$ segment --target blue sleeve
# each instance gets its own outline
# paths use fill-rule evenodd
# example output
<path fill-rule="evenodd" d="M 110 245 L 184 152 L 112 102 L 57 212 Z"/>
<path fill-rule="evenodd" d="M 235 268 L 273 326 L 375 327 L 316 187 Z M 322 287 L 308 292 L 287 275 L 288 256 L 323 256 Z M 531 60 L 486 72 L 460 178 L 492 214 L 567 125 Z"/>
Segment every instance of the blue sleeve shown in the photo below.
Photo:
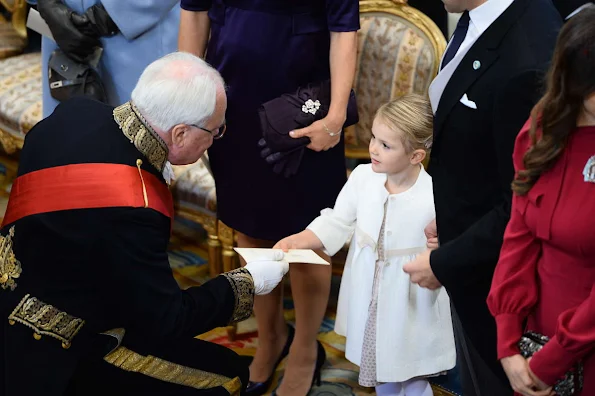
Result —
<path fill-rule="evenodd" d="M 182 0 L 181 3 L 181 8 L 188 11 L 207 11 L 211 8 L 212 2 L 212 0 Z"/>
<path fill-rule="evenodd" d="M 164 19 L 169 12 L 178 4 L 178 0 L 101 0 L 101 2 L 108 13 L 126 39 L 132 40 L 151 29 Z"/>
<path fill-rule="evenodd" d="M 360 27 L 359 10 L 359 0 L 326 0 L 326 11 L 328 27 L 330 31 L 339 32 L 357 31 Z"/>

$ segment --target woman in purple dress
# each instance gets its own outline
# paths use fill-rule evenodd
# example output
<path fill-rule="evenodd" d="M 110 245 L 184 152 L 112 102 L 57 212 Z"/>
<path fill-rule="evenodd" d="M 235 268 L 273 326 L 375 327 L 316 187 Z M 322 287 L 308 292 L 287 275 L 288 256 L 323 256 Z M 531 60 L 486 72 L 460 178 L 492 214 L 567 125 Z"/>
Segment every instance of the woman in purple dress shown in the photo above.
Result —
<path fill-rule="evenodd" d="M 214 142 L 209 154 L 217 191 L 218 215 L 223 222 L 238 231 L 238 247 L 272 247 L 275 241 L 304 229 L 324 208 L 332 206 L 346 179 L 343 138 L 339 133 L 346 118 L 346 109 L 355 71 L 357 47 L 356 32 L 359 28 L 359 0 L 183 0 L 179 44 L 180 50 L 204 56 L 206 49 L 206 60 L 220 71 L 228 87 L 227 132 L 225 138 Z M 249 395 L 263 394 L 269 386 L 276 367 L 287 354 L 288 359 L 282 383 L 277 390 L 277 394 L 303 396 L 307 394 L 313 380 L 318 379 L 325 354 L 316 337 L 326 309 L 330 287 L 331 267 L 292 263 L 290 273 L 296 316 L 296 332 L 285 324 L 282 308 L 282 290 L 279 286 L 272 294 L 256 298 L 254 307 L 259 333 L 259 347 L 250 368 Z M 285 93 L 294 93 L 298 87 L 326 80 L 330 77 L 332 86 L 331 105 L 327 116 L 308 127 L 295 132 L 294 137 L 308 136 L 311 140 L 296 175 L 286 178 L 273 172 L 273 168 L 261 158 L 258 142 L 262 136 L 257 110 L 260 105 Z"/>

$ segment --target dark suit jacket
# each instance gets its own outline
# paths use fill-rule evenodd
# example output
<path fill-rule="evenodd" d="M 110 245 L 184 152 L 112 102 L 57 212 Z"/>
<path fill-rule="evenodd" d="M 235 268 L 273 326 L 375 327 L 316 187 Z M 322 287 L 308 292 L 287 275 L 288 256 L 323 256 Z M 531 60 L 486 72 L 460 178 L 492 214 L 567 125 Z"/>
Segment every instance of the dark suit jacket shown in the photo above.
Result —
<path fill-rule="evenodd" d="M 143 355 L 152 354 L 152 347 L 169 341 L 186 340 L 216 327 L 227 325 L 236 313 L 238 297 L 230 282 L 222 275 L 201 286 L 182 291 L 173 277 L 166 252 L 170 235 L 170 218 L 150 208 L 116 207 L 106 208 L 69 210 L 31 215 L 4 226 L 0 232 L 4 237 L 14 225 L 13 252 L 22 269 L 14 290 L 0 288 L 0 395 L 62 395 L 80 361 L 94 354 L 100 360 L 112 347 L 112 338 L 98 334 L 114 328 L 126 328 L 124 344 Z M 98 163 L 123 164 L 136 168 L 136 159 L 142 159 L 144 168 L 165 183 L 162 176 L 123 134 L 114 120 L 113 107 L 83 98 L 61 103 L 51 116 L 37 124 L 28 134 L 20 157 L 19 176 L 43 169 L 72 164 Z M 81 331 L 73 337 L 70 349 L 64 349 L 59 340 L 45 335 L 38 341 L 33 338 L 33 329 L 19 323 L 9 325 L 8 317 L 27 293 L 69 315 L 86 320 Z M 232 367 L 205 347 L 204 357 L 195 359 L 196 368 L 212 372 L 215 367 Z"/>
<path fill-rule="evenodd" d="M 564 19 L 569 15 L 580 7 L 588 3 L 593 3 L 593 1 L 581 0 L 552 0 L 555 6 L 558 10 L 563 19 Z"/>
<path fill-rule="evenodd" d="M 504 375 L 496 358 L 496 343 L 495 324 L 487 309 L 486 300 L 495 266 L 499 256 L 504 230 L 509 218 L 513 174 L 512 153 L 515 139 L 540 95 L 544 72 L 551 57 L 557 33 L 561 25 L 561 18 L 549 0 L 516 0 L 482 35 L 469 50 L 447 84 L 436 111 L 434 123 L 434 140 L 429 167 L 433 180 L 440 248 L 432 253 L 430 258 L 432 269 L 449 294 L 467 334 L 487 363 L 504 379 Z M 472 109 L 459 102 L 464 93 L 478 108 Z M 481 65 L 476 71 L 473 66 L 478 60 Z"/>

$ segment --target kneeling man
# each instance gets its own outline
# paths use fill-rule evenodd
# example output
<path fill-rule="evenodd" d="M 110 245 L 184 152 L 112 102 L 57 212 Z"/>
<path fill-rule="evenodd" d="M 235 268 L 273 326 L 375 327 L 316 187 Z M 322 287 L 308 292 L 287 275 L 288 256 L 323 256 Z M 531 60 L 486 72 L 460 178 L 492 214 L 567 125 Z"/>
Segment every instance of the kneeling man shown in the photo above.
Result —
<path fill-rule="evenodd" d="M 241 393 L 248 381 L 248 366 L 234 351 L 193 337 L 214 328 L 239 321 L 251 315 L 254 294 L 270 293 L 289 269 L 280 252 L 260 261 L 249 262 L 244 268 L 223 274 L 201 286 L 181 291 L 173 277 L 166 254 L 173 216 L 173 202 L 167 183 L 171 174 L 171 164 L 193 164 L 225 129 L 226 98 L 223 81 L 218 73 L 198 57 L 176 52 L 152 63 L 142 74 L 129 102 L 116 108 L 81 97 L 60 104 L 53 114 L 34 127 L 26 137 L 17 174 L 0 234 L 0 395 L 233 395 Z"/>

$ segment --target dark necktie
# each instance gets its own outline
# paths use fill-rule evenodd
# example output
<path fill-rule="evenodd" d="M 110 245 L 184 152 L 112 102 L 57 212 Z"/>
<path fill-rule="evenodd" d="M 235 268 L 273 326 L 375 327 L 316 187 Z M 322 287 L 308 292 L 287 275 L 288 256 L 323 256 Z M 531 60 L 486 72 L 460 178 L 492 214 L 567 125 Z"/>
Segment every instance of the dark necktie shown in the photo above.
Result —
<path fill-rule="evenodd" d="M 470 20 L 469 13 L 467 10 L 461 16 L 458 22 L 452 38 L 451 42 L 443 59 L 441 70 L 453 59 L 464 40 L 467 34 L 468 29 Z"/>

